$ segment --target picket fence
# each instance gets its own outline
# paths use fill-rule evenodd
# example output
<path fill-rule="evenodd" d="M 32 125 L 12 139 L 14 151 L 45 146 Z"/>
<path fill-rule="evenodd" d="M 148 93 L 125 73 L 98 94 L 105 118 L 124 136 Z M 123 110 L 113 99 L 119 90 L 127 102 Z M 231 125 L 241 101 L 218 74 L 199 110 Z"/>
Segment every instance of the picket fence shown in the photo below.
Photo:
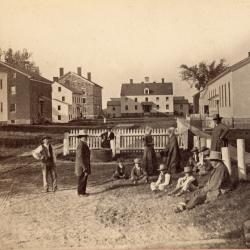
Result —
<path fill-rule="evenodd" d="M 116 153 L 127 152 L 137 152 L 142 151 L 144 147 L 144 143 L 143 139 L 145 134 L 145 129 L 128 129 L 112 129 L 115 135 Z M 164 149 L 168 142 L 169 138 L 167 129 L 163 128 L 156 128 L 152 129 L 152 133 L 154 144 L 155 151 L 159 151 Z M 101 149 L 101 134 L 105 132 L 105 129 L 87 129 L 88 137 L 88 144 L 91 149 Z M 78 145 L 78 141 L 77 136 L 81 130 L 79 129 L 72 129 L 69 133 L 65 133 L 64 144 L 67 144 L 68 150 L 70 152 L 74 152 Z M 187 143 L 181 134 L 176 134 L 178 142 L 180 148 L 187 149 Z"/>

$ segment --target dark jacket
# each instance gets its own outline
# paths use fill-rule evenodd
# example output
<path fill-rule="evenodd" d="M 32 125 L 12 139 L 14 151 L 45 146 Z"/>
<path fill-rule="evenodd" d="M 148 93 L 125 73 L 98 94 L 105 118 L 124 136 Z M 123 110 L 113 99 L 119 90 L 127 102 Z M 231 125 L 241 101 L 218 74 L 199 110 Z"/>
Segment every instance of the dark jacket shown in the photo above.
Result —
<path fill-rule="evenodd" d="M 174 135 L 173 135 L 169 138 L 168 151 L 168 157 L 166 162 L 167 172 L 169 173 L 173 173 L 180 170 L 180 166 L 181 158 L 179 147 L 177 140 L 177 137 Z"/>
<path fill-rule="evenodd" d="M 212 132 L 211 141 L 211 150 L 214 151 L 221 151 L 221 147 L 227 146 L 227 135 L 229 131 L 229 129 L 225 124 L 219 123 L 219 124 L 215 126 Z"/>
<path fill-rule="evenodd" d="M 138 168 L 136 168 L 135 165 L 132 169 L 131 174 L 131 179 L 135 180 L 139 180 L 145 177 L 147 177 L 147 173 L 145 171 L 142 167 Z"/>
<path fill-rule="evenodd" d="M 108 135 L 108 131 L 107 131 L 101 134 L 102 143 L 101 141 L 101 147 L 104 148 L 109 148 L 111 147 L 110 142 L 110 140 L 114 140 L 115 136 L 113 132 L 111 131 Z"/>
<path fill-rule="evenodd" d="M 79 176 L 84 172 L 88 174 L 91 174 L 90 157 L 90 150 L 86 142 L 80 141 L 77 148 L 76 152 L 75 165 L 75 172 L 76 176 Z"/>

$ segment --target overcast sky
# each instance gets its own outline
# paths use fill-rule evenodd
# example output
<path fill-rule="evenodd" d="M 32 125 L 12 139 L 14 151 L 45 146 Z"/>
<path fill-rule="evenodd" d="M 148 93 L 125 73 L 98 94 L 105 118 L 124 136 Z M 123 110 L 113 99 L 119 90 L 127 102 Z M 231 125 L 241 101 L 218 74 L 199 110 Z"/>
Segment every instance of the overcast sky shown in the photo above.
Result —
<path fill-rule="evenodd" d="M 132 78 L 137 82 L 143 81 L 145 76 L 149 76 L 151 81 L 159 81 L 163 78 L 174 83 L 174 89 L 175 95 L 184 95 L 190 98 L 194 92 L 187 83 L 181 81 L 179 74 L 179 66 L 183 64 L 192 65 L 203 60 L 208 62 L 225 58 L 228 64 L 232 64 L 246 57 L 250 47 L 250 0 L 211 0 L 207 1 L 195 0 L 98 0 L 0 0 L 0 48 L 5 49 L 10 47 L 16 50 L 26 48 L 33 53 L 33 59 L 40 68 L 42 75 L 50 79 L 59 74 L 59 67 L 64 67 L 65 72 L 72 71 L 76 72 L 76 67 L 81 66 L 84 75 L 88 72 L 92 72 L 92 80 L 103 86 L 103 107 L 110 97 L 119 97 L 121 84 Z"/>

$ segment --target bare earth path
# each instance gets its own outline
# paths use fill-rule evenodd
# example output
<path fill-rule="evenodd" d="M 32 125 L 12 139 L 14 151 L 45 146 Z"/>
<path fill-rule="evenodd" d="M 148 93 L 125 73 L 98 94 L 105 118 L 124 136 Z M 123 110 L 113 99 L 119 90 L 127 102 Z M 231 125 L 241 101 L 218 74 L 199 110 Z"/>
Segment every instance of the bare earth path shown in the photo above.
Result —
<path fill-rule="evenodd" d="M 58 176 L 59 188 L 58 192 L 41 193 L 42 181 L 40 169 L 38 165 L 34 163 L 26 167 L 17 169 L 0 175 L 0 249 L 79 249 L 101 249 L 118 248 L 123 249 L 128 248 L 133 249 L 146 247 L 151 248 L 176 247 L 242 247 L 241 239 L 223 239 L 218 231 L 211 232 L 210 228 L 205 227 L 193 219 L 197 216 L 204 216 L 201 210 L 195 209 L 189 212 L 185 212 L 180 215 L 173 214 L 173 207 L 181 198 L 174 198 L 164 195 L 151 193 L 148 185 L 132 186 L 129 182 L 121 181 L 109 181 L 114 166 L 107 164 L 93 166 L 93 172 L 89 179 L 88 192 L 92 194 L 86 198 L 78 198 L 75 189 L 75 178 L 73 172 L 73 163 L 61 162 L 58 165 Z M 223 220 L 219 220 L 215 226 L 223 229 Z M 236 230 L 240 226 L 232 223 L 231 228 Z"/>

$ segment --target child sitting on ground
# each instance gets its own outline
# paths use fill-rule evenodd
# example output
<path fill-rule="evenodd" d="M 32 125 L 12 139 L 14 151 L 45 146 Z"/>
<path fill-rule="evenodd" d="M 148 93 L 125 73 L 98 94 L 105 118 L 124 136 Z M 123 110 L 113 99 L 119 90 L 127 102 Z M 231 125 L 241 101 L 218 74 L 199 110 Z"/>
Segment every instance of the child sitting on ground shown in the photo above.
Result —
<path fill-rule="evenodd" d="M 142 168 L 140 159 L 139 158 L 135 158 L 137 159 L 134 159 L 134 163 L 135 163 L 134 167 L 132 168 L 131 175 L 131 180 L 135 185 L 139 183 L 139 182 L 143 182 L 148 183 L 148 176 L 145 170 Z"/>
<path fill-rule="evenodd" d="M 168 173 L 166 173 L 166 169 L 167 171 L 165 164 L 161 163 L 158 170 L 160 171 L 160 173 L 157 181 L 156 182 L 152 182 L 150 186 L 151 190 L 154 191 L 158 191 L 156 190 L 162 191 L 169 185 L 170 181 L 170 174 Z"/>
<path fill-rule="evenodd" d="M 192 168 L 194 173 L 198 172 L 199 155 L 199 151 L 197 147 L 195 147 L 190 151 L 192 152 L 192 156 L 189 157 L 188 163 Z"/>
<path fill-rule="evenodd" d="M 127 176 L 125 172 L 125 167 L 123 163 L 123 161 L 120 157 L 117 161 L 118 164 L 115 171 L 112 176 L 113 181 L 114 180 L 117 179 L 127 179 Z"/>
<path fill-rule="evenodd" d="M 193 191 L 197 189 L 198 188 L 198 184 L 196 179 L 195 178 L 192 174 L 192 170 L 191 166 L 187 166 L 183 168 L 185 169 L 184 170 L 185 176 L 178 179 L 176 187 L 173 191 L 169 192 L 168 195 L 172 195 L 175 194 L 176 196 L 180 196 L 184 193 L 188 191 Z"/>

